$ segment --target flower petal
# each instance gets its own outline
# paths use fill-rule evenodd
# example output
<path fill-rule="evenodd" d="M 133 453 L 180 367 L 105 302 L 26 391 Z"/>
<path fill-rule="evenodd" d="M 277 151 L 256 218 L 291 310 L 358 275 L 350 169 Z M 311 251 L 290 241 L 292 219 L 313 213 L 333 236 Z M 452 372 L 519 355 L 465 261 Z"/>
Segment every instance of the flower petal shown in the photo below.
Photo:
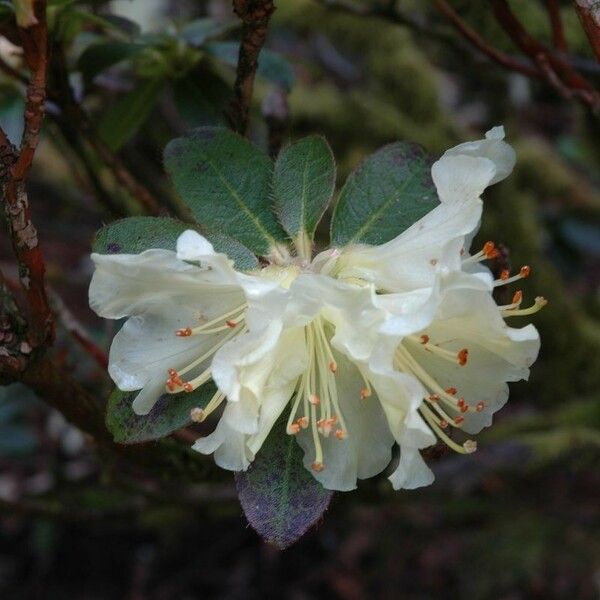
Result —
<path fill-rule="evenodd" d="M 421 456 L 419 450 L 408 446 L 401 446 L 399 463 L 396 469 L 389 478 L 395 490 L 404 489 L 414 489 L 430 485 L 434 480 L 433 472 L 429 468 Z"/>

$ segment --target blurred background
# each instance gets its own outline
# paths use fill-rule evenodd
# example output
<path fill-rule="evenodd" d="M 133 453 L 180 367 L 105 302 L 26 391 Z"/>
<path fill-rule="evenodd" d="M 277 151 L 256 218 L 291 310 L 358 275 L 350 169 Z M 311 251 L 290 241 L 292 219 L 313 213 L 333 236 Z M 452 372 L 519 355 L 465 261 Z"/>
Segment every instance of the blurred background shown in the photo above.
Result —
<path fill-rule="evenodd" d="M 519 157 L 513 176 L 486 192 L 483 227 L 475 246 L 490 238 L 504 245 L 511 265 L 531 264 L 533 274 L 522 286 L 527 299 L 543 294 L 550 304 L 532 319 L 542 334 L 542 353 L 529 382 L 513 385 L 510 403 L 497 416 L 494 427 L 478 436 L 479 452 L 460 457 L 436 448 L 428 454 L 437 478 L 431 488 L 393 493 L 385 476 L 361 483 L 357 492 L 336 495 L 323 520 L 293 547 L 283 552 L 263 543 L 244 520 L 230 472 L 214 472 L 189 485 L 147 472 L 121 472 L 82 435 L 20 383 L 0 388 L 0 597 L 57 599 L 340 598 L 592 599 L 600 597 L 600 122 L 590 103 L 543 78 L 519 73 L 519 66 L 530 64 L 499 24 L 487 2 L 453 0 L 454 12 L 483 39 L 517 65 L 507 70 L 474 48 L 434 2 L 279 0 L 261 57 L 251 117 L 250 137 L 265 148 L 312 133 L 324 133 L 338 158 L 339 183 L 366 154 L 395 139 L 417 142 L 435 155 L 463 140 L 480 138 L 489 127 L 503 123 Z M 160 212 L 176 213 L 180 206 L 162 170 L 162 149 L 170 139 L 197 125 L 223 123 L 233 84 L 240 30 L 229 1 L 142 0 L 118 2 L 55 0 L 48 3 L 53 48 L 48 113 L 29 185 L 31 205 L 47 264 L 51 298 L 59 319 L 55 357 L 100 398 L 107 398 L 112 382 L 76 341 L 88 337 L 107 350 L 115 325 L 98 319 L 87 307 L 87 287 L 91 276 L 90 243 L 95 231 L 115 218 L 148 212 L 157 198 Z M 572 1 L 514 0 L 509 5 L 533 38 L 556 49 L 597 90 L 600 70 Z M 22 127 L 24 70 L 10 5 L 0 4 L 0 125 L 17 141 Z M 0 239 L 0 268 L 9 280 L 18 275 L 5 229 Z M 132 175 L 144 191 L 124 183 L 122 172 Z"/>

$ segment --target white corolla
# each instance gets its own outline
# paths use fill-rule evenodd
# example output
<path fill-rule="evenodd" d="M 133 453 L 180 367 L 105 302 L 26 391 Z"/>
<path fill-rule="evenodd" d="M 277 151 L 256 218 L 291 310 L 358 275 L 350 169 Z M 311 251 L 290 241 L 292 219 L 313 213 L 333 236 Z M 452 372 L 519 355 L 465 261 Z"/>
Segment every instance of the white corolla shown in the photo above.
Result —
<path fill-rule="evenodd" d="M 390 462 L 393 443 L 400 445 L 400 461 L 390 478 L 395 488 L 414 488 L 431 483 L 433 477 L 419 451 L 441 440 L 460 453 L 475 451 L 473 440 L 456 441 L 448 432 L 456 428 L 472 434 L 491 423 L 492 414 L 508 399 L 507 382 L 526 378 L 539 349 L 539 336 L 532 324 L 517 330 L 504 323 L 508 316 L 532 314 L 546 302 L 539 298 L 530 309 L 520 309 L 522 294 L 518 291 L 510 304 L 498 307 L 491 294 L 494 288 L 529 275 L 528 266 L 512 277 L 504 271 L 496 281 L 481 262 L 498 254 L 491 241 L 472 256 L 467 250 L 481 219 L 483 190 L 510 174 L 516 158 L 497 127 L 482 140 L 461 145 L 446 152 L 431 168 L 440 204 L 396 238 L 378 247 L 358 245 L 324 251 L 311 262 L 290 257 L 251 273 L 240 273 L 200 235 L 189 230 L 178 239 L 177 252 L 150 250 L 138 255 L 93 256 L 97 268 L 90 290 L 91 306 L 108 318 L 130 317 L 113 342 L 109 371 L 121 390 L 141 390 L 133 405 L 137 413 L 147 413 L 161 394 L 190 392 L 212 378 L 219 389 L 208 405 L 191 411 L 195 420 L 203 420 L 221 405 L 225 407 L 213 433 L 196 441 L 194 449 L 214 456 L 218 465 L 236 471 L 247 469 L 277 422 L 304 448 L 306 465 L 328 489 L 354 489 L 357 480 L 380 473 Z"/>

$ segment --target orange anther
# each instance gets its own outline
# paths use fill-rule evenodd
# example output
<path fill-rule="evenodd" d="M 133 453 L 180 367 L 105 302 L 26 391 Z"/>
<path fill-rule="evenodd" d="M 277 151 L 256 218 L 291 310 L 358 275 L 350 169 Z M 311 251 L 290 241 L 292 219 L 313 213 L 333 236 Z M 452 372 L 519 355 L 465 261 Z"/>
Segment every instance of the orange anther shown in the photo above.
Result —
<path fill-rule="evenodd" d="M 310 394 L 308 400 L 309 398 L 309 401 L 312 405 L 317 406 L 320 404 L 320 399 L 318 395 L 314 394 Z"/>
<path fill-rule="evenodd" d="M 336 373 L 337 371 L 337 364 L 335 361 L 331 361 L 329 364 L 329 369 L 332 373 Z"/>
<path fill-rule="evenodd" d="M 445 392 L 450 395 L 455 395 L 457 392 L 457 388 L 453 387 L 450 387 L 446 389 Z"/>
<path fill-rule="evenodd" d="M 467 364 L 468 358 L 468 354 L 469 352 L 467 348 L 463 348 L 458 352 L 457 356 L 458 362 L 460 366 L 464 366 Z"/>
<path fill-rule="evenodd" d="M 531 272 L 531 268 L 527 265 L 525 265 L 521 267 L 520 272 L 520 276 L 523 278 L 525 278 L 529 276 Z"/>
<path fill-rule="evenodd" d="M 429 394 L 428 400 L 432 402 L 436 402 L 439 401 L 439 395 L 435 394 L 431 394 L 430 396 Z"/>
<path fill-rule="evenodd" d="M 485 256 L 490 259 L 495 257 L 498 256 L 498 251 L 495 246 L 495 243 L 492 241 L 487 241 L 484 245 L 482 250 Z"/>
<path fill-rule="evenodd" d="M 171 380 L 167 380 L 166 385 L 167 389 L 172 392 L 175 390 L 176 384 Z"/>
<path fill-rule="evenodd" d="M 287 429 L 287 433 L 290 435 L 295 435 L 299 433 L 300 431 L 300 427 L 301 426 L 296 423 L 294 423 L 289 425 Z"/>
<path fill-rule="evenodd" d="M 522 300 L 523 296 L 523 294 L 521 290 L 517 290 L 513 296 L 512 301 L 513 304 L 520 304 Z"/>
<path fill-rule="evenodd" d="M 500 278 L 501 280 L 505 280 L 509 278 L 510 276 L 510 271 L 507 269 L 503 269 L 500 274 Z"/>
<path fill-rule="evenodd" d="M 335 432 L 335 435 L 337 439 L 342 440 L 347 438 L 347 432 L 341 429 L 337 429 Z"/>
<path fill-rule="evenodd" d="M 420 336 L 420 340 L 422 344 L 426 344 L 429 343 L 430 338 L 428 335 L 424 334 Z"/>
<path fill-rule="evenodd" d="M 169 370 L 168 368 L 168 373 L 171 378 L 176 377 L 178 374 L 176 370 L 171 368 Z"/>
<path fill-rule="evenodd" d="M 454 422 L 456 425 L 460 425 L 461 424 L 464 422 L 464 417 L 459 415 L 459 416 L 454 417 Z"/>
<path fill-rule="evenodd" d="M 315 472 L 319 472 L 323 471 L 325 467 L 323 463 L 319 462 L 313 462 L 312 464 L 312 468 Z"/>
<path fill-rule="evenodd" d="M 301 427 L 304 429 L 308 428 L 309 420 L 307 417 L 304 416 L 297 419 L 296 423 Z"/>
<path fill-rule="evenodd" d="M 461 406 L 460 405 L 460 410 L 463 414 L 464 413 L 468 412 L 469 408 L 469 405 L 465 404 Z"/>
<path fill-rule="evenodd" d="M 441 419 L 443 420 L 440 420 L 439 424 L 441 428 L 446 429 L 448 427 L 448 423 L 445 419 Z"/>
<path fill-rule="evenodd" d="M 231 320 L 227 320 L 226 323 L 226 325 L 230 328 L 234 328 L 239 324 L 236 322 Z"/>
<path fill-rule="evenodd" d="M 367 388 L 362 388 L 360 391 L 360 398 L 364 400 L 365 399 L 371 396 L 371 391 Z"/>
<path fill-rule="evenodd" d="M 476 406 L 476 410 L 477 412 L 481 412 L 483 411 L 485 407 L 485 403 L 483 401 L 479 401 Z"/>
<path fill-rule="evenodd" d="M 183 387 L 184 391 L 189 393 L 193 391 L 194 390 L 193 386 L 189 383 L 188 384 L 187 382 L 183 384 Z"/>
<path fill-rule="evenodd" d="M 183 337 L 188 337 L 192 335 L 192 329 L 188 327 L 186 328 L 182 328 L 177 330 L 176 332 L 176 336 Z"/>

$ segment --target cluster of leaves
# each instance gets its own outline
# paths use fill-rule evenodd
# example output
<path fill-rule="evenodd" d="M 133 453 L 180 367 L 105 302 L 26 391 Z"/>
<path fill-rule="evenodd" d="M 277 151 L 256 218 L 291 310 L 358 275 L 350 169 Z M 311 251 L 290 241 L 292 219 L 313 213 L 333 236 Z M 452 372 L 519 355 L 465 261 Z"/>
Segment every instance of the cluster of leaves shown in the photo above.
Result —
<path fill-rule="evenodd" d="M 119 91 L 108 108 L 103 108 L 96 125 L 99 134 L 111 150 L 117 151 L 132 138 L 149 118 L 159 101 L 166 95 L 171 96 L 185 128 L 211 124 L 224 124 L 224 109 L 231 94 L 231 83 L 237 63 L 239 42 L 228 38 L 237 35 L 240 24 L 236 19 L 220 21 L 206 17 L 179 24 L 174 21 L 166 23 L 164 33 L 144 33 L 136 22 L 101 9 L 104 3 L 78 0 L 50 0 L 48 4 L 48 23 L 53 41 L 69 49 L 71 84 L 77 85 L 76 96 L 83 100 L 96 94 Z M 265 49 L 261 54 L 258 76 L 288 92 L 294 83 L 294 72 L 287 60 L 275 52 Z M 0 92 L 0 119 L 9 122 L 19 122 L 11 116 L 22 113 L 22 90 L 13 83 Z M 0 24 L 15 22 L 12 2 L 1 2 L 0 7 Z M 10 132 L 16 137 L 18 131 Z"/>
<path fill-rule="evenodd" d="M 94 251 L 101 253 L 137 253 L 150 248 L 174 250 L 179 234 L 192 226 L 203 233 L 218 251 L 226 253 L 241 271 L 259 267 L 259 257 L 267 257 L 279 248 L 303 241 L 310 249 L 318 223 L 334 197 L 336 168 L 332 152 L 324 138 L 317 136 L 306 137 L 283 149 L 274 164 L 263 151 L 244 138 L 224 128 L 201 127 L 173 141 L 165 148 L 165 165 L 177 191 L 189 209 L 193 224 L 166 218 L 139 217 L 124 219 L 103 228 L 94 241 Z M 430 159 L 420 147 L 400 142 L 384 147 L 368 158 L 350 175 L 339 193 L 331 223 L 331 243 L 338 248 L 351 243 L 380 244 L 392 239 L 429 211 L 437 202 L 430 174 Z M 294 438 L 286 435 L 284 426 L 276 426 L 251 469 L 237 478 L 240 498 L 250 521 L 266 538 L 287 546 L 306 530 L 326 508 L 330 494 L 303 468 L 301 452 Z M 107 423 L 117 443 L 135 443 L 161 438 L 190 423 L 189 410 L 196 406 L 205 406 L 215 390 L 210 383 L 176 401 L 165 394 L 147 417 L 136 416 L 130 407 L 134 394 L 115 390 L 109 401 Z"/>

